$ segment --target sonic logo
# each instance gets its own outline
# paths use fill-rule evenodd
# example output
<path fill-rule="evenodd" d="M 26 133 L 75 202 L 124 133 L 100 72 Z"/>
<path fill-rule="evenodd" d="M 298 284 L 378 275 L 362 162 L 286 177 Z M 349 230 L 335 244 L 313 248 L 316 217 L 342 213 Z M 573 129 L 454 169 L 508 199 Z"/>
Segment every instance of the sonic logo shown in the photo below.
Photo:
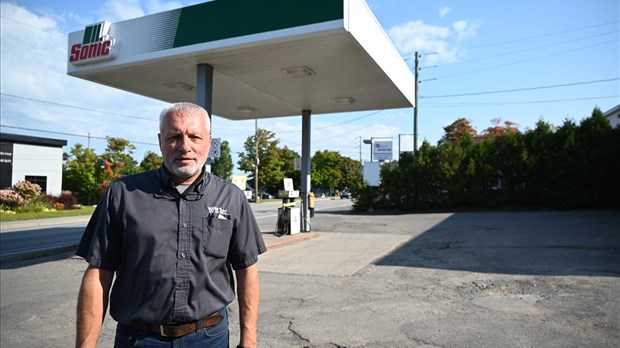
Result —
<path fill-rule="evenodd" d="M 110 22 L 104 21 L 104 22 L 88 26 L 85 29 L 82 43 L 74 44 L 71 48 L 69 58 L 69 62 L 75 65 L 81 65 L 115 58 L 114 48 L 115 40 L 108 35 L 109 30 L 111 26 Z"/>

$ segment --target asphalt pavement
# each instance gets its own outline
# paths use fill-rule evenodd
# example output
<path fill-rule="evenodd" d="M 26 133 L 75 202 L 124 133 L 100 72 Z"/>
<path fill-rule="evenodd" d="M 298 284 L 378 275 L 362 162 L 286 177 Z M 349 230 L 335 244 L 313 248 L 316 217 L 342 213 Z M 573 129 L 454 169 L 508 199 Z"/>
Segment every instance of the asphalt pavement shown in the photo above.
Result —
<path fill-rule="evenodd" d="M 619 211 L 519 212 L 474 212 L 414 214 L 354 214 L 347 207 L 316 212 L 311 232 L 281 237 L 263 231 L 270 250 L 260 257 L 261 299 L 259 327 L 259 347 L 616 347 L 620 344 L 620 217 Z M 3 263 L 1 269 L 0 315 L 1 347 L 69 347 L 74 343 L 75 301 L 85 262 L 67 254 L 12 263 Z M 100 347 L 113 347 L 115 322 L 107 316 L 100 340 Z M 238 308 L 235 301 L 231 306 L 231 343 L 235 346 L 238 335 Z"/>

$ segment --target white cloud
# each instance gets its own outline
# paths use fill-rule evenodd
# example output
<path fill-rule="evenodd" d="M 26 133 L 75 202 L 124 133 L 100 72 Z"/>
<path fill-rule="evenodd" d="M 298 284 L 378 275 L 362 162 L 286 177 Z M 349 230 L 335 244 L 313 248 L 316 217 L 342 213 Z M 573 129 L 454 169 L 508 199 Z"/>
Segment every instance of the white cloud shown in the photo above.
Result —
<path fill-rule="evenodd" d="M 451 8 L 447 6 L 445 6 L 440 9 L 440 18 L 444 18 L 451 12 Z"/>
<path fill-rule="evenodd" d="M 114 22 L 140 17 L 146 15 L 165 11 L 178 8 L 185 7 L 182 3 L 178 1 L 143 0 L 106 0 L 102 9 L 97 13 L 102 17 L 98 19 L 101 20 L 103 19 Z"/>
<path fill-rule="evenodd" d="M 140 0 L 107 0 L 104 4 L 101 9 L 98 13 L 101 17 L 103 19 L 113 22 L 121 21 L 143 16 L 146 15 L 140 3 Z"/>
<path fill-rule="evenodd" d="M 0 33 L 0 62 L 2 73 L 0 77 L 0 86 L 2 93 L 2 125 L 23 127 L 62 133 L 86 135 L 90 134 L 94 137 L 114 136 L 142 142 L 156 143 L 157 139 L 152 133 L 144 130 L 156 129 L 157 122 L 137 120 L 115 116 L 110 113 L 119 113 L 134 116 L 156 119 L 162 103 L 67 75 L 67 35 L 59 27 L 65 23 L 55 21 L 55 17 L 39 16 L 15 4 L 1 3 L 2 29 Z M 88 139 L 84 138 L 68 137 L 70 147 L 79 142 L 86 145 Z M 44 134 L 36 135 L 47 137 L 66 138 L 64 135 Z M 105 145 L 105 141 L 99 141 L 98 154 Z M 136 152 L 136 160 L 141 160 L 142 153 Z M 11 132 L 11 128 L 3 128 L 3 131 Z M 100 110 L 105 112 L 95 112 L 90 110 Z"/>
<path fill-rule="evenodd" d="M 452 27 L 455 31 L 457 35 L 457 40 L 461 40 L 465 38 L 472 37 L 476 34 L 476 30 L 480 27 L 481 21 L 477 20 L 469 21 L 464 20 L 460 20 L 453 23 Z"/>
<path fill-rule="evenodd" d="M 463 52 L 458 45 L 459 41 L 467 37 L 474 36 L 478 27 L 481 25 L 481 21 L 472 21 L 460 20 L 455 22 L 450 26 L 440 26 L 428 24 L 420 20 L 406 22 L 391 28 L 388 33 L 392 40 L 403 56 L 410 56 L 416 52 L 432 52 L 437 53 L 428 57 L 427 64 L 444 63 L 450 63 L 458 61 Z"/>
<path fill-rule="evenodd" d="M 177 1 L 164 1 L 164 2 L 157 0 L 147 0 L 145 6 L 146 4 L 146 12 L 149 14 L 161 12 L 173 9 L 184 7 L 184 5 Z"/>

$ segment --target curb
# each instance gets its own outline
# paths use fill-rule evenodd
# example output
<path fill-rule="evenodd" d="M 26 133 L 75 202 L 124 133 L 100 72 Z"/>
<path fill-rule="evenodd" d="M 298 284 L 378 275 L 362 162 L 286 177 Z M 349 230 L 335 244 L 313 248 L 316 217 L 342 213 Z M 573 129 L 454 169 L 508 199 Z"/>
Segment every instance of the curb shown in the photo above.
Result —
<path fill-rule="evenodd" d="M 312 239 L 319 237 L 319 233 L 299 233 L 301 234 L 282 236 L 285 237 L 293 237 L 290 239 L 284 240 L 280 241 L 280 240 L 271 243 L 267 243 L 267 250 L 270 250 L 298 243 L 299 242 Z M 276 238 L 282 238 L 281 236 Z"/>
<path fill-rule="evenodd" d="M 0 232 L 8 232 L 13 230 L 29 228 L 45 227 L 52 226 L 61 225 L 69 223 L 87 223 L 90 219 L 92 215 L 81 215 L 83 216 L 63 217 L 49 218 L 45 219 L 16 221 L 0 222 Z"/>
<path fill-rule="evenodd" d="M 66 245 L 26 252 L 0 257 L 0 263 L 2 265 L 24 261 L 71 252 L 75 252 L 79 244 L 77 243 L 72 243 Z M 267 250 L 270 250 L 283 247 L 319 237 L 319 233 L 301 233 L 293 235 L 287 235 L 280 237 L 275 237 L 279 239 L 274 241 L 266 242 Z M 286 240 L 281 240 L 281 238 L 286 238 Z"/>
<path fill-rule="evenodd" d="M 74 252 L 77 250 L 78 245 L 79 244 L 75 243 L 54 247 L 33 251 L 24 252 L 0 257 L 0 264 L 4 265 L 7 264 L 25 261 L 57 255 L 65 253 Z"/>

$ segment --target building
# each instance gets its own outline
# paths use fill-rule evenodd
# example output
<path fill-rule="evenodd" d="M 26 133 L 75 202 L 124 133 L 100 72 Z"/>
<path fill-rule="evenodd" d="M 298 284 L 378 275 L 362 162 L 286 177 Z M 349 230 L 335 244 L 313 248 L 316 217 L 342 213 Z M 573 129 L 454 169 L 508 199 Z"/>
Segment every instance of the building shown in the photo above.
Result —
<path fill-rule="evenodd" d="M 620 104 L 607 111 L 603 114 L 608 120 L 612 128 L 618 127 L 620 124 Z"/>
<path fill-rule="evenodd" d="M 50 195 L 60 195 L 62 186 L 62 182 L 63 146 L 67 145 L 67 141 L 63 140 L 37 137 L 4 133 L 0 133 L 0 188 L 3 189 L 10 187 L 20 181 L 28 181 L 40 185 L 44 193 Z"/>

